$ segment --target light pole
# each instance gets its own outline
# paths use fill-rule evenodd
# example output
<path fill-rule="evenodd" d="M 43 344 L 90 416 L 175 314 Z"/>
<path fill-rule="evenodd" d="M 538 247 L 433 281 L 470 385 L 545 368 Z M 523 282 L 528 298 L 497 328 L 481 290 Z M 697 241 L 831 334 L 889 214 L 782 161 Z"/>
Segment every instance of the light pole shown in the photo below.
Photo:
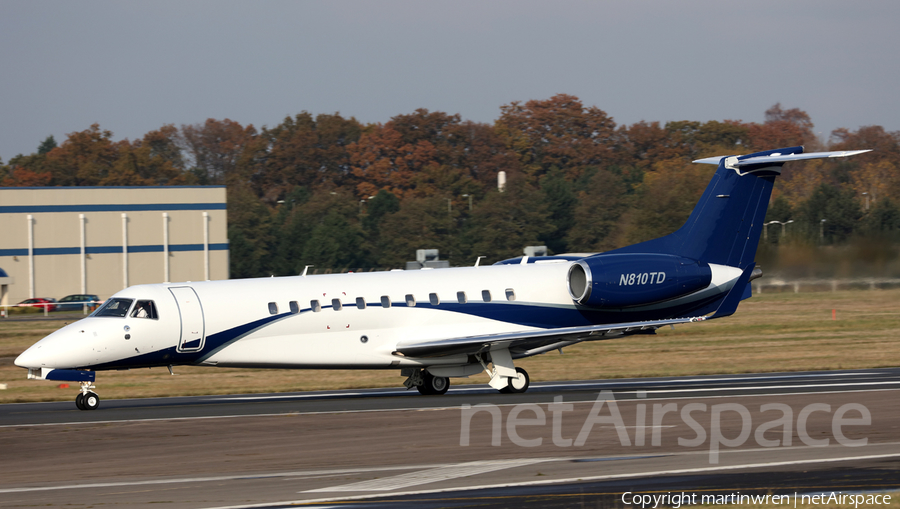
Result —
<path fill-rule="evenodd" d="M 764 226 L 764 241 L 768 242 L 768 236 L 767 229 L 768 225 L 772 224 L 781 223 L 778 221 L 774 220 L 763 224 L 765 225 Z"/>
<path fill-rule="evenodd" d="M 469 194 L 463 194 L 462 197 L 468 197 L 468 201 L 469 209 L 470 213 L 473 209 L 473 195 Z"/>
<path fill-rule="evenodd" d="M 367 212 L 368 200 L 375 198 L 374 194 L 373 196 L 369 196 L 368 198 L 360 199 L 359 202 L 359 214 L 362 215 L 364 211 L 364 207 L 365 209 L 366 214 Z"/>
<path fill-rule="evenodd" d="M 823 246 L 824 244 L 824 225 L 827 220 L 823 218 L 820 222 L 820 242 Z"/>
<path fill-rule="evenodd" d="M 786 240 L 786 225 L 794 222 L 794 220 L 789 220 L 789 221 L 782 223 L 781 222 L 782 228 L 782 240 Z"/>
<path fill-rule="evenodd" d="M 867 192 L 862 192 L 863 196 L 865 196 L 865 211 L 868 211 L 869 209 L 869 193 Z"/>
<path fill-rule="evenodd" d="M 781 235 L 782 240 L 786 238 L 786 225 L 794 222 L 794 220 L 790 220 L 786 222 L 776 221 L 778 220 L 774 220 L 764 224 L 764 239 L 766 240 L 768 239 L 767 234 L 767 226 L 771 224 L 780 224 L 782 227 L 782 237 Z"/>

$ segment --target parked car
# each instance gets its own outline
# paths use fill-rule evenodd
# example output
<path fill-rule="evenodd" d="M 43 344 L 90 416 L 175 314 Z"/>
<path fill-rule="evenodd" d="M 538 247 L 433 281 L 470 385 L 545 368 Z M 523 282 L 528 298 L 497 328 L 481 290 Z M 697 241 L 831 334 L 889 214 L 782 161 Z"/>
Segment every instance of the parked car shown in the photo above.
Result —
<path fill-rule="evenodd" d="M 59 300 L 56 307 L 60 311 L 67 311 L 82 310 L 84 304 L 87 304 L 89 310 L 94 310 L 102 303 L 97 295 L 85 294 L 72 294 L 74 295 L 69 295 Z"/>
<path fill-rule="evenodd" d="M 55 311 L 57 308 L 56 300 L 51 298 L 30 298 L 18 303 L 16 307 L 31 307 L 43 310 L 46 308 L 46 311 Z"/>

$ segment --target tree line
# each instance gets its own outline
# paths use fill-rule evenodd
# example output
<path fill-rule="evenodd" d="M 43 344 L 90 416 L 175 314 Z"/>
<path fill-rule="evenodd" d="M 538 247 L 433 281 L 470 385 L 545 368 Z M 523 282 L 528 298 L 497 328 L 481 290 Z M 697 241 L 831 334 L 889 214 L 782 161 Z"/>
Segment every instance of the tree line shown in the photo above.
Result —
<path fill-rule="evenodd" d="M 398 268 L 414 257 L 416 249 L 437 248 L 452 265 L 471 265 L 479 255 L 490 262 L 521 255 L 524 245 L 547 245 L 551 253 L 603 251 L 669 233 L 682 225 L 714 172 L 714 166 L 691 164 L 694 159 L 800 145 L 808 151 L 872 148 L 871 153 L 840 161 L 821 160 L 790 163 L 777 183 L 766 221 L 789 221 L 792 240 L 840 244 L 859 237 L 897 240 L 900 218 L 896 198 L 900 192 L 900 132 L 887 132 L 879 126 L 834 130 L 826 143 L 816 138 L 808 113 L 775 105 L 765 112 L 765 122 L 711 121 L 641 122 L 620 126 L 600 108 L 585 105 L 576 97 L 562 94 L 543 100 L 511 103 L 500 108 L 500 117 L 492 124 L 471 122 L 457 115 L 423 109 L 393 117 L 388 122 L 365 125 L 342 115 L 301 112 L 273 127 L 256 128 L 227 119 L 182 126 L 166 125 L 135 140 L 113 141 L 113 134 L 97 125 L 69 134 L 60 145 L 50 136 L 32 154 L 16 156 L 0 167 L 0 186 L 86 186 L 227 185 L 231 277 L 298 274 L 305 265 L 339 269 Z M 497 178 L 502 170 L 506 175 L 506 188 L 498 191 Z M 784 237 L 772 233 L 769 243 L 783 242 Z"/>

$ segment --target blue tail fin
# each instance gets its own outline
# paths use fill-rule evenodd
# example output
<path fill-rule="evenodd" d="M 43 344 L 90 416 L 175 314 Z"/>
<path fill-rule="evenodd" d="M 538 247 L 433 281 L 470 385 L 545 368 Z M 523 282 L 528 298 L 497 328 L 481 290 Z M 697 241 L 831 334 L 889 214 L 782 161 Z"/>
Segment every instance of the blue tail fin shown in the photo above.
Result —
<path fill-rule="evenodd" d="M 739 156 L 727 156 L 702 159 L 693 162 L 712 164 L 718 164 L 718 169 L 687 221 L 679 230 L 669 235 L 612 251 L 618 253 L 660 253 L 673 254 L 705 262 L 743 268 L 754 262 L 773 185 L 785 162 L 795 160 L 849 156 L 868 151 L 826 152 L 803 154 L 803 147 L 799 146 L 761 152 Z"/>

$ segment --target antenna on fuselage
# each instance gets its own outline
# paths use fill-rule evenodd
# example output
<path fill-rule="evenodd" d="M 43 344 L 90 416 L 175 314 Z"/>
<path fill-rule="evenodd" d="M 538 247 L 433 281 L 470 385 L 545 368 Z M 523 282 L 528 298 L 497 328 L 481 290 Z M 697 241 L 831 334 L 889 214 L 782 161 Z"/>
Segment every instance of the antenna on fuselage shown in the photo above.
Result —
<path fill-rule="evenodd" d="M 314 265 L 306 265 L 301 275 L 302 276 L 307 276 L 308 269 L 311 267 L 314 267 Z"/>
<path fill-rule="evenodd" d="M 475 267 L 478 267 L 482 258 L 486 258 L 486 256 L 478 256 L 476 260 Z"/>

